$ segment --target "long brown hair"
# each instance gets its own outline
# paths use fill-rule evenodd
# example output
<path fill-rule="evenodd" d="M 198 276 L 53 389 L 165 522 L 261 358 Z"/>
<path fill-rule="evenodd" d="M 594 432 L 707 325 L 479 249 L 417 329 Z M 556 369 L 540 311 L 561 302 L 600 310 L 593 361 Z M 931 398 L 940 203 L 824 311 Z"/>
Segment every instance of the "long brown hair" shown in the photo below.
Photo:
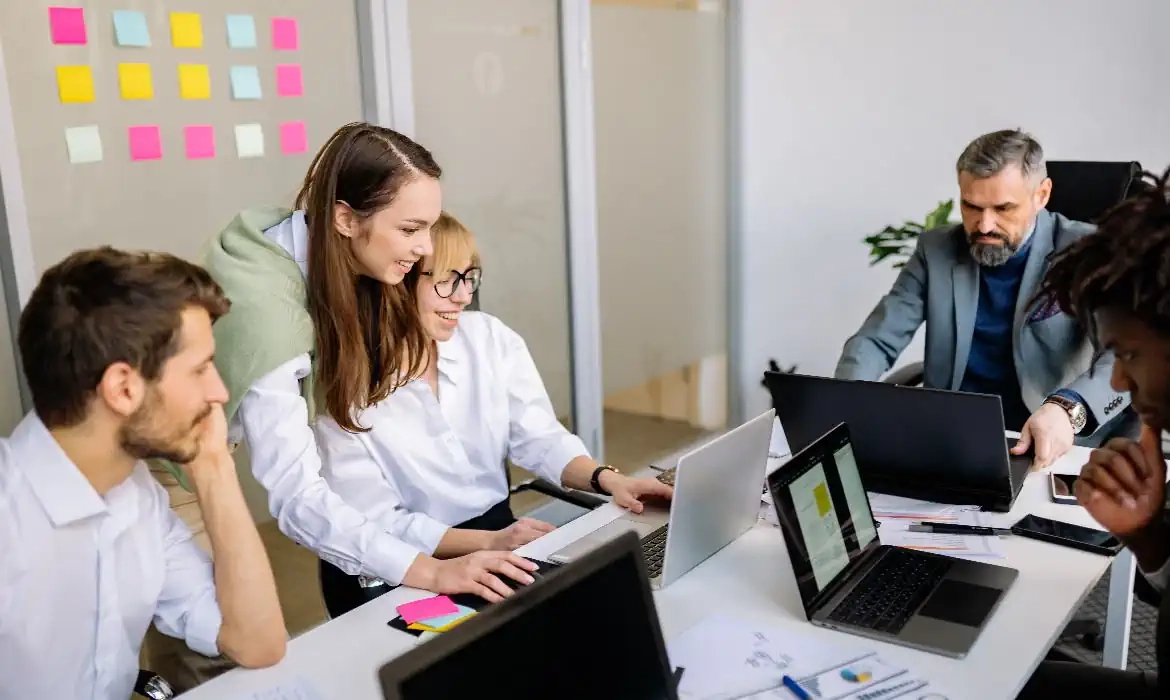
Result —
<path fill-rule="evenodd" d="M 366 123 L 350 123 L 337 130 L 314 158 L 297 198 L 297 208 L 305 210 L 308 229 L 308 311 L 314 325 L 316 358 L 314 364 L 316 394 L 327 415 L 348 432 L 368 431 L 356 423 L 356 411 L 385 399 L 390 393 L 423 372 L 429 342 L 420 321 L 412 290 L 402 284 L 390 286 L 362 274 L 349 242 L 334 227 L 335 203 L 344 202 L 363 220 L 390 205 L 403 186 L 420 177 L 439 178 L 441 170 L 427 150 L 399 132 Z"/>

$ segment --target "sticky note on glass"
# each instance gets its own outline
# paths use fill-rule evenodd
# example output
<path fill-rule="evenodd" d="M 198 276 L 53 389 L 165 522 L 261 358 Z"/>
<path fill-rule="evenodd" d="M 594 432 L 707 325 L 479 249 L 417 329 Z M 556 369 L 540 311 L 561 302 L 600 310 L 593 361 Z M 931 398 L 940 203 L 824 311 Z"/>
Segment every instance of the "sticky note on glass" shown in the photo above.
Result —
<path fill-rule="evenodd" d="M 207 125 L 193 125 L 184 127 L 184 135 L 186 154 L 187 159 L 201 159 L 214 158 L 216 153 L 213 126 Z"/>
<path fill-rule="evenodd" d="M 177 48 L 201 48 L 203 43 L 203 35 L 200 15 L 196 13 L 189 13 L 171 12 L 170 18 L 172 41 L 173 46 Z"/>
<path fill-rule="evenodd" d="M 122 98 L 126 100 L 146 100 L 153 99 L 153 91 L 150 65 L 146 63 L 119 63 L 118 68 L 119 80 Z"/>
<path fill-rule="evenodd" d="M 103 159 L 102 145 L 99 131 L 96 125 L 65 128 L 65 136 L 69 159 L 71 164 L 81 164 L 99 162 Z"/>
<path fill-rule="evenodd" d="M 161 137 L 159 126 L 154 125 L 145 126 L 131 126 L 128 131 L 131 161 L 155 160 L 162 158 Z"/>
<path fill-rule="evenodd" d="M 147 21 L 144 12 L 126 10 L 114 10 L 113 17 L 116 44 L 121 47 L 151 47 Z"/>
<path fill-rule="evenodd" d="M 276 50 L 283 50 L 294 51 L 299 49 L 299 33 L 298 22 L 295 18 L 281 17 L 274 17 L 271 22 L 273 48 Z"/>
<path fill-rule="evenodd" d="M 303 96 L 303 85 L 302 70 L 300 65 L 277 65 L 276 70 L 277 94 L 282 97 L 299 96 Z"/>
<path fill-rule="evenodd" d="M 448 615 L 459 612 L 458 606 L 446 596 L 441 595 L 414 601 L 398 606 L 396 610 L 407 625 L 432 618 Z"/>
<path fill-rule="evenodd" d="M 209 99 L 211 95 L 209 67 L 203 64 L 180 64 L 178 68 L 179 77 L 180 95 L 181 99 Z"/>
<path fill-rule="evenodd" d="M 94 102 L 94 87 L 91 69 L 87 66 L 57 66 L 57 77 L 60 100 L 64 103 Z"/>
<path fill-rule="evenodd" d="M 282 152 L 286 154 L 294 154 L 303 153 L 308 150 L 307 141 L 307 134 L 304 122 L 286 122 L 280 124 L 280 139 Z"/>
<path fill-rule="evenodd" d="M 228 45 L 234 49 L 248 49 L 257 47 L 257 39 L 254 18 L 250 15 L 229 15 L 226 18 Z"/>
<path fill-rule="evenodd" d="M 60 45 L 83 45 L 87 43 L 87 33 L 83 8 L 77 7 L 49 7 L 49 13 L 50 31 L 52 43 Z"/>
<path fill-rule="evenodd" d="M 231 66 L 230 75 L 233 100 L 260 100 L 262 95 L 259 74 L 256 66 Z"/>
<path fill-rule="evenodd" d="M 264 139 L 262 127 L 259 123 L 235 125 L 234 129 L 237 154 L 239 158 L 249 158 L 262 157 L 264 153 Z"/>
<path fill-rule="evenodd" d="M 816 485 L 813 490 L 813 493 L 819 517 L 823 517 L 829 514 L 832 508 L 831 501 L 826 484 L 823 482 Z"/>

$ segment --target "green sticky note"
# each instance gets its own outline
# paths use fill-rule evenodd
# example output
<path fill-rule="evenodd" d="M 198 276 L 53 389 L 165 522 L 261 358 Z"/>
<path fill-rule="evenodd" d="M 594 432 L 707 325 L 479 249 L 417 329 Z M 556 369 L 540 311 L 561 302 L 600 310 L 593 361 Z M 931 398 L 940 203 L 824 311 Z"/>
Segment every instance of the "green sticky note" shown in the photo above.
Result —
<path fill-rule="evenodd" d="M 143 12 L 127 10 L 114 10 L 113 17 L 116 45 L 123 47 L 150 47 L 151 45 L 147 20 Z"/>
<path fill-rule="evenodd" d="M 233 100 L 257 100 L 261 99 L 262 94 L 258 68 L 252 64 L 242 66 L 231 66 L 230 73 Z"/>
<path fill-rule="evenodd" d="M 229 47 L 233 49 L 249 49 L 257 47 L 257 39 L 254 18 L 250 15 L 243 15 L 235 14 L 226 16 L 227 34 Z"/>

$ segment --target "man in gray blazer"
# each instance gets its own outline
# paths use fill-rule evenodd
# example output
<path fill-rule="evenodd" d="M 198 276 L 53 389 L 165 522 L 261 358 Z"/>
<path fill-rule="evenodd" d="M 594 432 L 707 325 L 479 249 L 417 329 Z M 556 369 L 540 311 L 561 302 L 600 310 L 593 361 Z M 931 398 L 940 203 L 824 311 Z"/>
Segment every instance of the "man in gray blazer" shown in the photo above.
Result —
<path fill-rule="evenodd" d="M 1093 227 L 1044 210 L 1052 190 L 1039 142 L 1017 129 L 984 134 L 966 147 L 957 164 L 963 224 L 922 233 L 915 251 L 884 298 L 845 345 L 834 375 L 841 379 L 876 380 L 891 367 L 922 324 L 926 323 L 924 385 L 930 387 L 999 395 L 1007 429 L 1021 431 L 1017 454 L 1034 446 L 1036 465 L 1046 466 L 1067 453 L 1079 436 L 1089 445 L 1098 429 L 1116 418 L 1129 403 L 1129 396 L 1109 387 L 1114 355 L 1106 352 L 1096 359 L 1085 331 L 1050 299 L 1032 300 L 1048 267 L 1050 254 L 1095 231 Z"/>

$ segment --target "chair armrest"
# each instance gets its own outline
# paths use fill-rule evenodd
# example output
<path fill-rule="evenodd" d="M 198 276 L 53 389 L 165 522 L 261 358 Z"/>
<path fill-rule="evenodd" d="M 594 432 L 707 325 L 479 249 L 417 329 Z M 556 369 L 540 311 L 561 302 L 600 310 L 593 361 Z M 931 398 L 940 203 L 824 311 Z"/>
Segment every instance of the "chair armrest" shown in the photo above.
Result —
<path fill-rule="evenodd" d="M 556 485 L 545 479 L 534 478 L 518 483 L 510 488 L 510 493 L 514 494 L 529 490 L 549 496 L 587 510 L 592 510 L 606 503 L 606 500 L 598 496 L 579 491 L 566 489 Z"/>
<path fill-rule="evenodd" d="M 907 365 L 888 374 L 882 381 L 888 383 L 904 386 L 917 386 L 921 384 L 924 376 L 924 364 L 920 362 Z"/>
<path fill-rule="evenodd" d="M 134 687 L 134 692 L 151 700 L 169 700 L 174 697 L 174 691 L 168 682 L 160 676 L 150 671 L 140 669 Z"/>

